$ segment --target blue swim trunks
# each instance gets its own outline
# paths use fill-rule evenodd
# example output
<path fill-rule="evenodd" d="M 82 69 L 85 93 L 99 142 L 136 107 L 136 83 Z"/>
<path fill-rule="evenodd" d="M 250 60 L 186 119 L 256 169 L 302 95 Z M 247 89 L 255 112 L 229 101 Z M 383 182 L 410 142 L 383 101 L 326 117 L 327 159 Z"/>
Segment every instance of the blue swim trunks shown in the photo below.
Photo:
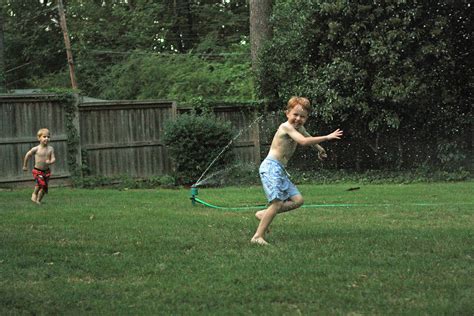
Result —
<path fill-rule="evenodd" d="M 271 202 L 276 199 L 282 201 L 288 200 L 290 198 L 296 195 L 299 195 L 300 193 L 294 184 L 290 180 L 287 174 L 283 165 L 277 160 L 270 157 L 266 157 L 264 161 L 260 164 L 259 172 L 262 184 L 268 201 Z"/>

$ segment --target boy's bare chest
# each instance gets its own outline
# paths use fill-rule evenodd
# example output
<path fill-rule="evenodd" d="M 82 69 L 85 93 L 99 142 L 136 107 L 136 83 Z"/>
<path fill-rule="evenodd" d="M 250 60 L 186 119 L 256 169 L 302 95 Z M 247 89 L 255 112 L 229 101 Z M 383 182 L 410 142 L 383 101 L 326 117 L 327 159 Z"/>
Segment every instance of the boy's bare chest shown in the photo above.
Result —
<path fill-rule="evenodd" d="M 280 138 L 281 143 L 281 147 L 285 152 L 286 153 L 293 153 L 297 146 L 296 140 L 295 142 L 287 133 Z"/>
<path fill-rule="evenodd" d="M 50 154 L 50 151 L 48 147 L 40 147 L 36 152 L 36 157 L 40 158 L 44 158 L 49 156 L 48 155 Z"/>

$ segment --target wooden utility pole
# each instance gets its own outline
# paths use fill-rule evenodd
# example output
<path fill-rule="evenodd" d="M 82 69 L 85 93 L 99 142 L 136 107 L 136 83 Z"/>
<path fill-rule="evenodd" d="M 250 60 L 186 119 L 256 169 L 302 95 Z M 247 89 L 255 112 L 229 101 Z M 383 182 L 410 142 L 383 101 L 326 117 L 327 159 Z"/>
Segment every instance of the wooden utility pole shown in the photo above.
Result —
<path fill-rule="evenodd" d="M 64 12 L 64 8 L 62 0 L 58 0 L 58 8 L 60 20 L 60 24 L 63 34 L 65 44 L 66 48 L 67 59 L 69 68 L 71 83 L 73 89 L 78 89 L 75 77 L 73 58 L 71 46 L 69 37 L 67 29 L 65 13 Z"/>
<path fill-rule="evenodd" d="M 4 50 L 4 39 L 3 22 L 4 24 L 3 15 L 3 11 L 1 7 L 0 8 L 0 93 L 2 93 L 6 92 L 6 79 L 5 66 L 5 62 L 4 55 L 5 57 Z"/>
<path fill-rule="evenodd" d="M 272 0 L 250 0 L 249 4 L 250 14 L 250 35 L 251 51 L 252 69 L 255 71 L 258 67 L 259 59 L 259 55 L 265 41 L 271 39 L 272 35 L 272 30 L 269 22 L 272 12 Z"/>

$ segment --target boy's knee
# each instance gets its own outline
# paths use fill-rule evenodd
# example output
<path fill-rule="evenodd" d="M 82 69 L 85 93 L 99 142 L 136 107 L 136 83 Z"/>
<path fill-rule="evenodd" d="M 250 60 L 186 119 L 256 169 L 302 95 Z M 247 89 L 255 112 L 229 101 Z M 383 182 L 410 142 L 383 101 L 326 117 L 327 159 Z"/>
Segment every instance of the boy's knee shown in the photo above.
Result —
<path fill-rule="evenodd" d="M 304 203 L 304 198 L 301 196 L 297 196 L 293 199 L 294 203 L 298 206 L 296 207 L 301 207 Z"/>

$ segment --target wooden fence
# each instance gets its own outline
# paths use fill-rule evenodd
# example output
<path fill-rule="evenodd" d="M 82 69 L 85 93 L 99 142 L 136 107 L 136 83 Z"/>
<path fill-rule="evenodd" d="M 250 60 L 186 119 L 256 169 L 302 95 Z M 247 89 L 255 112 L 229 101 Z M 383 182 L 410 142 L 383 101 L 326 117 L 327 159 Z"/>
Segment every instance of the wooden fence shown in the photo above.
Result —
<path fill-rule="evenodd" d="M 86 164 L 91 175 L 108 176 L 127 175 L 131 177 L 147 177 L 165 174 L 171 172 L 171 163 L 165 146 L 162 141 L 164 123 L 169 120 L 174 120 L 176 116 L 176 103 L 167 101 L 100 101 L 102 102 L 80 103 L 79 108 L 80 136 L 80 147 L 83 155 L 82 159 Z"/>
<path fill-rule="evenodd" d="M 144 178 L 172 173 L 172 164 L 162 140 L 165 122 L 175 119 L 179 114 L 191 110 L 187 108 L 178 108 L 175 102 L 151 100 L 141 101 L 105 101 L 83 102 L 81 97 L 76 96 L 74 127 L 79 136 L 76 156 L 68 158 L 67 101 L 51 94 L 39 95 L 0 95 L 0 150 L 1 156 L 0 165 L 2 172 L 0 176 L 0 185 L 17 184 L 27 181 L 31 183 L 31 173 L 22 171 L 22 159 L 27 151 L 38 144 L 36 133 L 40 128 L 47 127 L 52 131 L 52 145 L 55 149 L 57 161 L 53 169 L 53 179 L 70 179 L 70 172 L 68 166 L 71 162 L 76 164 L 80 170 L 85 170 L 89 175 L 111 177 L 123 175 L 138 178 Z M 234 144 L 234 150 L 238 161 L 260 163 L 260 133 L 256 114 L 252 110 L 236 105 L 215 107 L 216 118 L 231 122 L 236 131 L 243 131 Z"/>
<path fill-rule="evenodd" d="M 0 100 L 0 183 L 18 183 L 26 180 L 31 181 L 31 172 L 22 172 L 23 158 L 27 151 L 38 144 L 36 134 L 39 129 L 45 127 L 49 128 L 52 132 L 51 144 L 55 149 L 55 154 L 58 159 L 54 167 L 54 176 L 56 179 L 61 178 L 68 178 L 70 174 L 67 161 L 67 146 L 66 113 L 65 108 L 61 103 L 61 99 L 54 95 L 43 95 L 40 97 L 35 95 L 15 96 L 1 95 Z M 33 159 L 30 159 L 29 171 L 33 166 Z"/>

